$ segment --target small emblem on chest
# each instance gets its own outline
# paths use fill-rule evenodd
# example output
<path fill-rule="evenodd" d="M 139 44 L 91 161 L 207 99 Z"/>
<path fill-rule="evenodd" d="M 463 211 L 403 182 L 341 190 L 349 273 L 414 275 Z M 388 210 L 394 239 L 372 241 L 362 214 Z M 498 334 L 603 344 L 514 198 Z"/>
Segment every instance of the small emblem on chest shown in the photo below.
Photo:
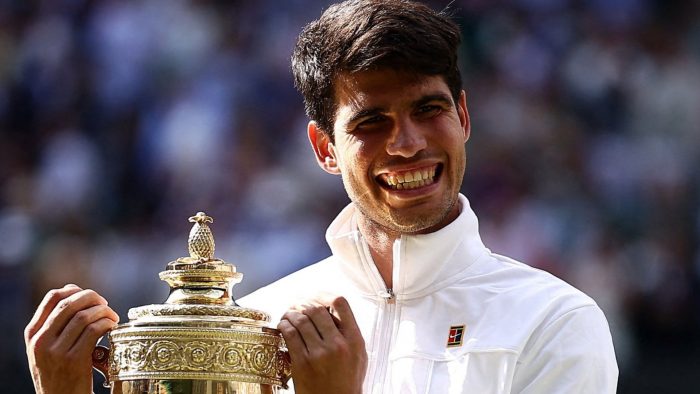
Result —
<path fill-rule="evenodd" d="M 465 325 L 456 325 L 450 327 L 448 335 L 447 344 L 447 348 L 454 347 L 458 347 L 463 344 L 463 340 Z"/>

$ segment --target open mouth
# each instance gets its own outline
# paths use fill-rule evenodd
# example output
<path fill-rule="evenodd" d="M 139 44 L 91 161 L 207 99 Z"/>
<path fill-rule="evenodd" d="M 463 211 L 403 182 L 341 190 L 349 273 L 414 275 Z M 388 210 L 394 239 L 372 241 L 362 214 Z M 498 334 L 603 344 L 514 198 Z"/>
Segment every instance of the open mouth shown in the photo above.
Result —
<path fill-rule="evenodd" d="M 434 165 L 412 170 L 379 174 L 377 178 L 380 184 L 393 190 L 411 190 L 430 185 L 438 180 L 442 170 L 442 164 L 436 164 Z"/>

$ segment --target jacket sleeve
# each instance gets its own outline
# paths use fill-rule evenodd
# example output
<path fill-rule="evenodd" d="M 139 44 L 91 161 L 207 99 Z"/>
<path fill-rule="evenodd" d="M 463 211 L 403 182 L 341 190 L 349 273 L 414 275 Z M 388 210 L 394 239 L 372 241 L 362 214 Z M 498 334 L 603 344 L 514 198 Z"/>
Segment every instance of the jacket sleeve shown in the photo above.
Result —
<path fill-rule="evenodd" d="M 547 393 L 551 394 L 562 393 L 594 393 L 599 394 L 616 393 L 618 374 L 618 369 L 609 328 L 603 312 L 595 305 L 588 305 L 569 311 L 535 331 L 520 356 L 514 374 L 512 393 L 532 394 Z"/>

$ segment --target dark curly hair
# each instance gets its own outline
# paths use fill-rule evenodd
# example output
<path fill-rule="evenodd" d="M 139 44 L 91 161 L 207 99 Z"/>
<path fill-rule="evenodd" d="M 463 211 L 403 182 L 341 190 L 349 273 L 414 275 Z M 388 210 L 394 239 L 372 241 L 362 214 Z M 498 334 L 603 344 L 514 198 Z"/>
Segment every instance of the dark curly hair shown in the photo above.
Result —
<path fill-rule="evenodd" d="M 439 75 L 444 78 L 456 103 L 461 91 L 461 75 L 458 67 L 457 52 L 460 41 L 459 28 L 445 11 L 437 12 L 422 4 L 405 0 L 349 0 L 329 7 L 319 18 L 306 26 L 298 38 L 292 57 L 292 69 L 296 86 L 303 96 L 308 117 L 317 122 L 318 126 L 333 139 L 333 127 L 336 108 L 334 97 L 334 83 L 340 74 L 387 68 L 423 75 Z"/>

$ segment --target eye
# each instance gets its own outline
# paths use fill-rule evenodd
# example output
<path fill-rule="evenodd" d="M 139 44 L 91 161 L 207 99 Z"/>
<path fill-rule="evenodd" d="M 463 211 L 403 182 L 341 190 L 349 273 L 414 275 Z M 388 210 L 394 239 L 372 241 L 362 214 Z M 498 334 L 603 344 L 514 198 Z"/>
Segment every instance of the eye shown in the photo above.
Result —
<path fill-rule="evenodd" d="M 386 121 L 386 117 L 385 117 L 381 115 L 375 115 L 364 119 L 356 125 L 356 129 L 360 130 L 373 128 L 378 126 L 382 124 Z"/>
<path fill-rule="evenodd" d="M 442 107 L 438 105 L 431 104 L 428 104 L 418 107 L 417 111 L 416 111 L 419 116 L 424 117 L 430 117 L 435 116 L 442 112 Z"/>

